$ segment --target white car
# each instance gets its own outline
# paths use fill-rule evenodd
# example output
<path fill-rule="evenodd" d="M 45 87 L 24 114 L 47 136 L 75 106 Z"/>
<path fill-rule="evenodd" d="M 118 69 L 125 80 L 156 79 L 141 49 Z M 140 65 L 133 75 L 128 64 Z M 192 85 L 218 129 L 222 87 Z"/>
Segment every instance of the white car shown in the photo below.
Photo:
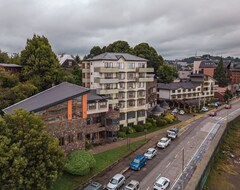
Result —
<path fill-rule="evenodd" d="M 167 188 L 170 184 L 170 180 L 168 178 L 162 177 L 158 179 L 154 184 L 154 185 L 153 189 L 156 190 L 163 190 L 167 189 Z"/>
<path fill-rule="evenodd" d="M 174 109 L 173 110 L 171 113 L 178 113 L 178 109 L 176 108 Z"/>
<path fill-rule="evenodd" d="M 205 107 L 202 107 L 201 111 L 203 112 L 207 112 L 209 109 Z"/>
<path fill-rule="evenodd" d="M 184 115 L 185 114 L 184 110 L 180 110 L 179 113 L 180 115 Z"/>
<path fill-rule="evenodd" d="M 162 148 L 166 148 L 170 143 L 171 139 L 166 137 L 162 137 L 164 138 L 161 138 L 159 142 L 157 143 L 157 147 Z"/>
<path fill-rule="evenodd" d="M 157 150 L 154 148 L 149 148 L 145 154 L 143 155 L 148 159 L 152 159 L 155 155 L 156 157 Z"/>
<path fill-rule="evenodd" d="M 124 184 L 126 179 L 125 178 L 122 174 L 117 174 L 113 177 L 112 178 L 107 185 L 107 189 L 110 190 L 116 190 L 120 188 L 118 187 L 120 187 Z"/>
<path fill-rule="evenodd" d="M 140 186 L 139 182 L 135 180 L 131 180 L 127 186 L 125 186 L 123 190 L 140 190 Z"/>

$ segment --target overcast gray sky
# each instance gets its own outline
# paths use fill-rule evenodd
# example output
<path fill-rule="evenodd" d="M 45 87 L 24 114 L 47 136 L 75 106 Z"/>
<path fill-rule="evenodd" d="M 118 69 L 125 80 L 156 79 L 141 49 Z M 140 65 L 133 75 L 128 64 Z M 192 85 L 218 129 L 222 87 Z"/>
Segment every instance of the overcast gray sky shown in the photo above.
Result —
<path fill-rule="evenodd" d="M 231 56 L 240 56 L 240 0 L 0 0 L 0 49 L 5 52 L 18 53 L 25 47 L 27 38 L 32 38 L 33 34 L 43 35 L 47 37 L 54 51 L 57 53 L 63 52 L 71 54 L 78 54 L 82 56 L 89 53 L 90 49 L 95 45 L 103 46 L 118 40 L 124 40 L 128 42 L 130 46 L 134 46 L 142 42 L 147 42 L 152 46 L 166 59 L 182 58 L 198 54 L 209 53 L 214 55 Z"/>

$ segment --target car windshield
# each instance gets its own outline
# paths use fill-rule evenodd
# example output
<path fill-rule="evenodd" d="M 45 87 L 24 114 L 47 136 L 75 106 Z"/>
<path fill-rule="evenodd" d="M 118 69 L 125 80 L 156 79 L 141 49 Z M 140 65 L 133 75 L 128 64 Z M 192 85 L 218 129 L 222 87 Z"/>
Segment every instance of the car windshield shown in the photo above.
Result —
<path fill-rule="evenodd" d="M 162 139 L 161 138 L 160 143 L 164 143 L 167 142 L 167 139 Z"/>
<path fill-rule="evenodd" d="M 158 183 L 155 183 L 156 186 L 161 187 L 162 187 L 162 184 Z"/>
<path fill-rule="evenodd" d="M 152 154 L 154 152 L 151 150 L 149 150 L 145 153 L 148 154 Z"/>
<path fill-rule="evenodd" d="M 135 158 L 133 162 L 136 163 L 140 163 L 140 160 L 136 159 Z"/>
<path fill-rule="evenodd" d="M 115 184 L 117 184 L 118 181 L 117 180 L 113 178 L 114 179 L 111 179 L 110 183 Z"/>

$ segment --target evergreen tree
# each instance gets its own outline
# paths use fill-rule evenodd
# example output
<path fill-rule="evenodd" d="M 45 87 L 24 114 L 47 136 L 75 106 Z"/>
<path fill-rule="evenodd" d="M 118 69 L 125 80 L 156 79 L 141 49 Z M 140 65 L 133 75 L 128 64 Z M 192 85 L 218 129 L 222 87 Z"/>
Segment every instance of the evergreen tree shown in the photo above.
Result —
<path fill-rule="evenodd" d="M 213 78 L 218 81 L 219 88 L 220 87 L 224 87 L 228 85 L 228 80 L 226 70 L 227 69 L 223 67 L 223 60 L 221 57 L 220 61 L 217 66 L 214 72 L 214 74 Z"/>
<path fill-rule="evenodd" d="M 26 81 L 30 80 L 35 86 L 37 86 L 40 91 L 47 89 L 53 85 L 51 84 L 56 84 L 62 81 L 63 76 L 62 75 L 61 69 L 57 59 L 56 56 L 52 50 L 51 46 L 49 43 L 47 38 L 43 36 L 42 37 L 40 36 L 34 35 L 32 39 L 28 39 L 27 42 L 25 49 L 21 52 L 20 63 L 22 66 L 21 79 L 22 81 Z"/>
<path fill-rule="evenodd" d="M 1 189 L 7 189 L 30 190 L 35 189 L 42 190 L 49 189 L 52 184 L 58 177 L 64 164 L 65 157 L 61 148 L 60 148 L 56 139 L 48 135 L 44 128 L 44 122 L 36 115 L 23 110 L 18 110 L 12 115 L 7 114 L 0 118 L 0 185 Z"/>

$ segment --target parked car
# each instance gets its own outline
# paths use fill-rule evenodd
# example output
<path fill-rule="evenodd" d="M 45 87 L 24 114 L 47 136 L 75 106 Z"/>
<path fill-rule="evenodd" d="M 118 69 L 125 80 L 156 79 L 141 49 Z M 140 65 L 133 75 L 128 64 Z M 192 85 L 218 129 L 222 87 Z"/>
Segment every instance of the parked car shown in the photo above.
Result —
<path fill-rule="evenodd" d="M 218 114 L 214 111 L 213 111 L 209 113 L 209 116 L 213 117 L 217 115 Z"/>
<path fill-rule="evenodd" d="M 107 185 L 107 189 L 110 190 L 116 190 L 120 188 L 118 187 L 120 187 L 124 184 L 126 179 L 125 178 L 122 174 L 116 174 L 116 175 L 112 177 L 112 178 Z"/>
<path fill-rule="evenodd" d="M 178 109 L 176 108 L 174 109 L 173 109 L 171 113 L 178 113 Z"/>
<path fill-rule="evenodd" d="M 179 113 L 180 115 L 184 115 L 185 113 L 185 111 L 184 110 L 180 110 Z"/>
<path fill-rule="evenodd" d="M 171 139 L 166 137 L 162 137 L 164 138 L 161 138 L 159 142 L 157 143 L 157 147 L 162 148 L 166 148 L 170 143 Z"/>
<path fill-rule="evenodd" d="M 204 112 L 210 111 L 209 110 L 209 109 L 205 107 L 202 107 L 201 111 Z"/>
<path fill-rule="evenodd" d="M 148 159 L 152 159 L 155 155 L 156 157 L 157 150 L 154 148 L 149 148 L 145 154 L 143 155 Z"/>
<path fill-rule="evenodd" d="M 213 103 L 209 103 L 208 106 L 212 107 L 216 107 L 221 106 L 222 103 L 220 102 L 217 102 Z"/>
<path fill-rule="evenodd" d="M 140 186 L 139 182 L 135 180 L 131 180 L 127 186 L 125 186 L 123 190 L 140 190 Z"/>
<path fill-rule="evenodd" d="M 82 190 L 103 190 L 103 187 L 100 183 L 96 182 L 92 182 Z"/>
<path fill-rule="evenodd" d="M 131 169 L 136 170 L 140 170 L 142 166 L 143 167 L 145 164 L 146 166 L 147 159 L 144 155 L 140 155 L 136 157 L 135 158 L 131 163 L 130 165 Z"/>
<path fill-rule="evenodd" d="M 167 188 L 170 184 L 170 180 L 168 178 L 162 177 L 158 179 L 154 184 L 154 185 L 153 189 L 156 190 L 163 190 L 167 189 Z"/>
<path fill-rule="evenodd" d="M 167 137 L 173 139 L 177 138 L 177 136 L 179 132 L 179 128 L 177 127 L 175 127 L 167 131 Z"/>
<path fill-rule="evenodd" d="M 225 107 L 225 109 L 231 109 L 231 104 L 226 104 Z"/>

